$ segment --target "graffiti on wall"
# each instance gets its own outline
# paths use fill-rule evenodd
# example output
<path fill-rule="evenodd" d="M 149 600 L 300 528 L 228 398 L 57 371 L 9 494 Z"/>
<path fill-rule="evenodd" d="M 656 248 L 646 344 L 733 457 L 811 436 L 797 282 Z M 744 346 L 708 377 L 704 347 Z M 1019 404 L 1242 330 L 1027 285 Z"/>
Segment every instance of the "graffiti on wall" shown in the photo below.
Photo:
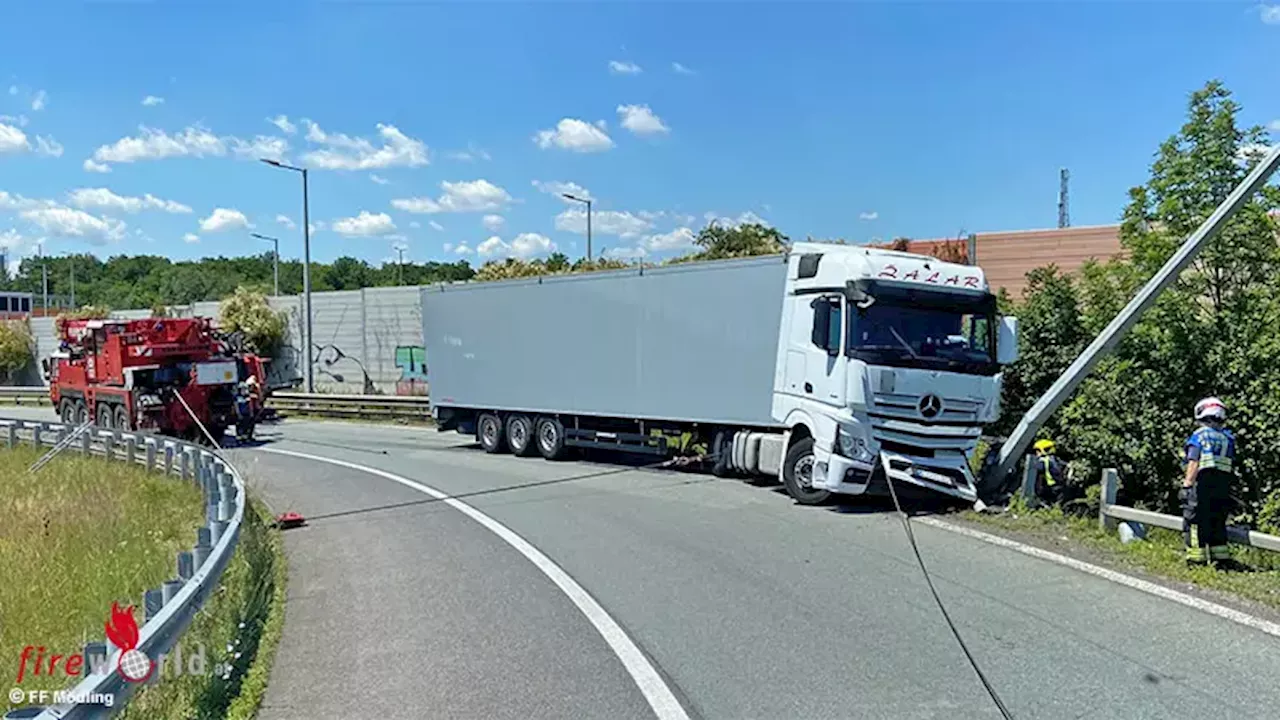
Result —
<path fill-rule="evenodd" d="M 357 368 L 361 376 L 362 394 L 370 395 L 378 393 L 363 363 L 360 359 L 347 354 L 333 344 L 316 347 L 315 369 L 320 375 L 328 377 L 339 383 L 354 382 L 354 379 L 348 380 L 347 376 L 341 372 L 344 366 Z"/>
<path fill-rule="evenodd" d="M 395 350 L 395 364 L 401 371 L 401 376 L 396 383 L 396 395 L 427 395 L 427 379 L 426 356 L 425 348 L 421 346 L 398 346 Z"/>

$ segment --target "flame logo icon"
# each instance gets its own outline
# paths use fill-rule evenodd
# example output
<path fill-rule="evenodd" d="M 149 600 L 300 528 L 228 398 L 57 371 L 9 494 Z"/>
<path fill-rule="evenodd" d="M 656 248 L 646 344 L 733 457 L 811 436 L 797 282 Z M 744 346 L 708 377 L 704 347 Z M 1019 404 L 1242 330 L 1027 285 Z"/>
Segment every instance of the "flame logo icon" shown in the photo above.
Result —
<path fill-rule="evenodd" d="M 122 610 L 117 603 L 113 602 L 110 617 L 104 627 L 107 638 L 121 651 L 117 664 L 117 668 L 126 681 L 135 683 L 144 681 L 150 677 L 154 669 L 154 664 L 148 656 L 137 648 L 139 637 L 139 630 L 133 615 L 134 605 Z"/>

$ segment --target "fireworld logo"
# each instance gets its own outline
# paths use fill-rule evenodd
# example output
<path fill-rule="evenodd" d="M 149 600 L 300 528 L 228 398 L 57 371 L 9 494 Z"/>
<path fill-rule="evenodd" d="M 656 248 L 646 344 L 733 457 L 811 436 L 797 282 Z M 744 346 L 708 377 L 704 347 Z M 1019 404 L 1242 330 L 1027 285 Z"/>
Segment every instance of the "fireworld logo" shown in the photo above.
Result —
<path fill-rule="evenodd" d="M 133 615 L 134 606 L 130 606 L 122 612 L 117 603 L 113 603 L 110 618 L 104 626 L 107 637 L 121 652 L 117 661 L 117 668 L 125 681 L 137 683 L 147 680 L 154 670 L 154 663 L 145 653 L 137 649 L 139 638 L 139 631 Z"/>

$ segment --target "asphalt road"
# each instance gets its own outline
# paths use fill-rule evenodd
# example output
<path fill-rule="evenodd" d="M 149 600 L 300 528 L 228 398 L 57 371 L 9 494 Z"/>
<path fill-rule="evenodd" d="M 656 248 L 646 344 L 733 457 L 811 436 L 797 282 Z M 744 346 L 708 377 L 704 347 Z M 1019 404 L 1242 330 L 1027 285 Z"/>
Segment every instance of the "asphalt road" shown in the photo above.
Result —
<path fill-rule="evenodd" d="M 459 436 L 422 429 L 300 421 L 259 428 L 268 448 L 334 458 L 387 471 L 459 497 L 525 538 L 581 584 L 638 645 L 692 718 L 999 718 L 932 601 L 897 518 L 876 504 L 804 509 L 777 491 L 692 474 L 486 455 Z M 569 598 L 511 546 L 455 509 L 384 477 L 296 457 L 246 450 L 236 452 L 238 465 L 277 511 L 297 510 L 310 518 L 310 525 L 285 534 L 291 576 L 285 632 L 262 712 L 262 718 L 640 718 L 654 715 L 619 659 Z M 1280 640 L 1229 621 L 1050 563 L 918 523 L 914 532 L 941 596 L 988 677 L 1017 718 L 1275 717 L 1280 704 Z"/>

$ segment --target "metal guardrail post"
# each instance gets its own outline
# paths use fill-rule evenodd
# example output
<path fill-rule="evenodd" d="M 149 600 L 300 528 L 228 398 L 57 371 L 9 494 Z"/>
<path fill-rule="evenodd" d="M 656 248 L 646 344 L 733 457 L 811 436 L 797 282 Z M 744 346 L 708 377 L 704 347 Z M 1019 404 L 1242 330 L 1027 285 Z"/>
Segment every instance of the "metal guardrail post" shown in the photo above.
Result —
<path fill-rule="evenodd" d="M 148 472 L 154 471 L 156 464 L 156 458 L 157 450 L 155 442 L 149 439 L 144 440 L 146 446 L 145 453 L 145 466 Z"/>
<path fill-rule="evenodd" d="M 1115 505 L 1117 496 L 1119 482 L 1117 469 L 1107 468 L 1102 470 L 1099 521 L 1101 529 L 1108 531 L 1115 531 L 1118 527 L 1118 521 L 1106 513 L 1109 505 Z"/>
<path fill-rule="evenodd" d="M 1027 453 L 1024 458 L 1024 468 L 1021 486 L 1021 492 L 1023 499 L 1029 503 L 1033 503 L 1036 499 L 1035 487 L 1036 469 L 1036 456 L 1032 453 Z"/>
<path fill-rule="evenodd" d="M 185 481 L 190 480 L 192 475 L 192 455 L 190 450 L 184 450 L 180 456 L 180 476 Z"/>
<path fill-rule="evenodd" d="M 194 573 L 194 558 L 191 551 L 180 551 L 177 555 L 177 575 L 179 579 L 185 581 L 190 579 Z"/>
<path fill-rule="evenodd" d="M 131 466 L 137 463 L 136 449 L 136 438 L 132 436 L 125 438 L 125 452 L 126 460 Z"/>
<path fill-rule="evenodd" d="M 167 606 L 182 588 L 185 582 L 182 580 L 170 580 L 164 582 L 161 587 L 162 604 Z"/>
<path fill-rule="evenodd" d="M 18 437 L 17 433 L 18 429 L 16 425 L 9 425 L 7 429 L 7 448 L 12 449 L 18 445 Z"/>
<path fill-rule="evenodd" d="M 43 426 L 38 424 L 33 427 L 33 447 L 40 448 L 42 441 L 42 432 Z"/>
<path fill-rule="evenodd" d="M 114 432 L 113 434 L 102 438 L 102 442 L 104 449 L 104 453 L 107 460 L 113 460 L 114 458 L 116 441 L 118 437 L 118 432 Z"/>
<path fill-rule="evenodd" d="M 171 475 L 173 471 L 174 461 L 174 446 L 166 444 L 164 447 L 164 474 L 167 476 Z"/>
<path fill-rule="evenodd" d="M 81 434 L 80 439 L 81 453 L 86 456 L 90 454 L 93 439 L 92 430 L 91 428 Z"/>
<path fill-rule="evenodd" d="M 83 650 L 84 660 L 82 672 L 82 677 L 86 677 L 90 675 L 93 667 L 104 665 L 109 656 L 106 642 L 99 641 L 86 643 Z"/>
<path fill-rule="evenodd" d="M 144 592 L 143 600 L 144 610 L 144 623 L 155 617 L 163 608 L 164 604 L 162 590 L 158 588 L 156 589 L 149 589 Z"/>

